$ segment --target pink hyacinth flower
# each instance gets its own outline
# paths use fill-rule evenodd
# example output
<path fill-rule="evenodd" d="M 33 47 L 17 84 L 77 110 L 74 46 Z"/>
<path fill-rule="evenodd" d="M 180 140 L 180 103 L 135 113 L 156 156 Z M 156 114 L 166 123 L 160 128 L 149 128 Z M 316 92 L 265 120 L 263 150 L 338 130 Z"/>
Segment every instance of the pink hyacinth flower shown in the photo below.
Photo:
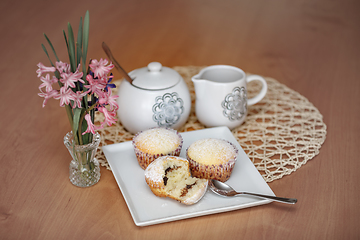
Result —
<path fill-rule="evenodd" d="M 75 107 L 81 108 L 81 102 L 83 97 L 87 95 L 87 92 L 78 91 L 75 93 L 73 93 L 74 103 L 73 108 L 77 108 Z"/>
<path fill-rule="evenodd" d="M 99 107 L 98 110 L 104 114 L 105 120 L 101 125 L 102 125 L 102 128 L 106 123 L 109 127 L 110 126 L 115 123 L 116 123 L 116 117 L 115 119 L 116 113 L 113 111 L 109 111 L 104 107 Z"/>
<path fill-rule="evenodd" d="M 90 133 L 95 134 L 95 125 L 92 123 L 90 114 L 86 114 L 85 117 L 85 119 L 87 122 L 88 127 L 87 127 L 86 131 L 81 134 L 83 135 L 87 133 Z"/>
<path fill-rule="evenodd" d="M 71 87 L 74 88 L 76 87 L 75 84 L 77 82 L 85 83 L 84 82 L 81 78 L 83 76 L 83 72 L 79 72 L 78 69 L 79 71 L 80 64 L 79 66 L 75 73 L 69 72 L 71 73 L 61 73 L 61 77 L 60 82 L 62 82 L 63 83 L 65 88 Z"/>
<path fill-rule="evenodd" d="M 56 68 L 54 67 L 48 67 L 44 66 L 40 61 L 38 65 L 37 65 L 39 69 L 35 72 L 38 74 L 37 77 L 40 77 L 43 73 L 52 72 L 52 73 L 56 71 Z"/>
<path fill-rule="evenodd" d="M 91 69 L 91 70 L 94 74 L 95 79 L 96 78 L 98 77 L 100 78 L 104 76 L 108 75 L 108 74 L 114 66 L 110 61 L 110 63 L 107 67 L 106 65 L 108 64 L 108 60 L 106 59 L 103 60 L 101 57 L 100 61 L 98 61 L 95 59 L 93 59 L 89 65 Z"/>
<path fill-rule="evenodd" d="M 88 80 L 89 85 L 84 85 L 87 89 L 88 87 L 88 91 L 92 93 L 96 93 L 99 97 L 103 96 L 103 91 L 102 91 L 106 85 L 105 83 L 105 85 L 97 80 L 98 79 L 94 79 L 89 73 L 86 77 L 87 82 Z"/>
<path fill-rule="evenodd" d="M 42 92 L 41 90 L 41 93 L 38 93 L 39 96 L 44 98 L 44 100 L 42 106 L 44 108 L 46 104 L 49 99 L 54 97 L 58 95 L 58 92 L 55 90 L 51 90 L 53 91 Z"/>
<path fill-rule="evenodd" d="M 104 105 L 109 105 L 110 107 L 110 111 L 113 111 L 118 109 L 119 107 L 116 101 L 116 99 L 119 97 L 116 95 L 112 95 L 111 90 L 107 91 L 109 92 L 104 92 L 103 96 L 100 98 L 99 99 L 99 104 Z"/>
<path fill-rule="evenodd" d="M 41 88 L 45 87 L 46 91 L 49 92 L 53 90 L 52 84 L 58 82 L 58 79 L 54 76 L 50 80 L 50 74 L 46 74 L 46 76 L 45 77 L 41 76 L 40 79 L 43 82 L 39 87 L 40 90 Z"/>
<path fill-rule="evenodd" d="M 59 93 L 53 98 L 58 99 L 60 99 L 60 105 L 61 107 L 65 105 L 69 105 L 71 100 L 74 100 L 73 91 L 69 88 L 62 87 L 61 89 L 60 87 L 60 93 Z"/>
<path fill-rule="evenodd" d="M 56 68 L 59 72 L 60 73 L 69 73 L 71 72 L 70 65 L 70 64 L 60 61 L 55 63 L 56 67 Z"/>

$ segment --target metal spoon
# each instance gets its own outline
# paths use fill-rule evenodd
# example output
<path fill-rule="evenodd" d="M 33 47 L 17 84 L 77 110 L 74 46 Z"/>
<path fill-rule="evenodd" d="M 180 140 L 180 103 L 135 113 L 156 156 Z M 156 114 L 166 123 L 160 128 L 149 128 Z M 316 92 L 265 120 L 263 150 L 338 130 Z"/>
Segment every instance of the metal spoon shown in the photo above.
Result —
<path fill-rule="evenodd" d="M 102 45 L 102 47 L 104 51 L 109 58 L 113 63 L 114 65 L 117 69 L 130 84 L 131 84 L 133 80 L 128 74 L 120 65 L 115 59 L 112 54 L 109 48 L 105 42 L 103 42 Z"/>
<path fill-rule="evenodd" d="M 215 193 L 222 196 L 228 197 L 244 195 L 256 196 L 257 197 L 268 199 L 279 202 L 291 204 L 295 204 L 297 201 L 297 199 L 291 198 L 286 198 L 273 196 L 260 194 L 245 192 L 237 192 L 231 187 L 227 184 L 216 180 L 210 180 L 209 183 L 210 189 Z"/>

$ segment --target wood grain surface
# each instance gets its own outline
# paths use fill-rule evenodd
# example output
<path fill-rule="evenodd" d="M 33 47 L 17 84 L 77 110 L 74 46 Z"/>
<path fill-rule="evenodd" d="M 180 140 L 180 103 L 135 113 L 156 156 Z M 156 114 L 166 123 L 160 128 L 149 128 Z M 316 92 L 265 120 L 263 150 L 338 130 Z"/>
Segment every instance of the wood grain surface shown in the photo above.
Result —
<path fill-rule="evenodd" d="M 294 0 L 221 0 L 183 0 L 163 1 L 129 0 L 107 1 L 81 0 L 47 1 L 43 0 L 23 1 L 2 0 L 0 4 L 2 11 L 0 18 L 0 51 L 1 95 L 0 190 L 0 239 L 360 239 L 360 206 L 359 171 L 360 123 L 360 83 L 359 79 L 360 59 L 360 2 L 356 0 Z M 41 43 L 45 43 L 43 32 L 49 36 L 60 58 L 67 62 L 66 49 L 62 32 L 69 22 L 77 29 L 80 17 L 85 15 L 86 10 L 90 10 L 90 39 L 88 56 L 94 59 L 107 58 L 101 47 L 102 41 L 106 42 L 124 69 L 128 71 L 145 66 L 152 61 L 159 61 L 165 66 L 201 66 L 217 64 L 227 64 L 237 66 L 248 72 L 274 78 L 308 98 L 322 113 L 328 130 L 327 138 L 318 155 L 295 173 L 268 184 L 278 196 L 298 197 L 298 203 L 292 206 L 275 203 L 241 210 L 144 227 L 137 227 L 134 223 L 121 193 L 111 172 L 101 167 L 101 181 L 93 187 L 82 189 L 73 186 L 68 179 L 69 154 L 63 143 L 63 138 L 70 128 L 64 108 L 59 108 L 59 101 L 50 101 L 43 110 L 41 98 L 37 96 L 40 81 L 36 75 L 38 61 L 48 65 L 48 60 L 41 48 Z M 120 74 L 114 69 L 115 79 L 121 78 Z"/>

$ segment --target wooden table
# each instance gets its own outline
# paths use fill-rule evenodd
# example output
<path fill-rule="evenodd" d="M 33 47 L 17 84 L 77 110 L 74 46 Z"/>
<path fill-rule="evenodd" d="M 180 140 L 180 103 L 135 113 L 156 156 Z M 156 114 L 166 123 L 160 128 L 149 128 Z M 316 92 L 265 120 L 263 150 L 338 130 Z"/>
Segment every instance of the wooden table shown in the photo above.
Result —
<path fill-rule="evenodd" d="M 117 1 L 45 1 L 36 0 L 32 1 L 2 1 L 0 50 L 2 125 L 0 151 L 1 160 L 0 181 L 0 239 L 241 239 L 360 239 L 360 203 L 359 174 L 360 92 L 359 70 L 360 66 L 360 14 L 360 2 L 356 0 L 314 1 L 259 0 L 249 1 L 223 0 L 133 1 L 129 0 Z M 63 137 L 70 129 L 64 109 L 60 108 L 58 101 L 50 101 L 43 110 L 41 98 L 37 96 L 40 81 L 36 76 L 37 63 L 42 62 L 48 66 L 48 60 L 41 48 L 41 43 L 46 43 L 42 33 L 46 33 L 52 41 L 61 59 L 68 62 L 62 32 L 69 22 L 77 29 L 80 16 L 90 9 L 90 34 L 89 57 L 98 59 L 107 57 L 101 48 L 102 41 L 106 42 L 124 68 L 129 71 L 146 65 L 153 60 L 170 67 L 176 66 L 226 64 L 237 66 L 249 72 L 272 77 L 308 98 L 320 111 L 328 128 L 327 138 L 318 155 L 295 173 L 268 184 L 278 196 L 298 197 L 299 202 L 293 206 L 274 203 L 252 208 L 144 227 L 136 227 L 120 191 L 111 172 L 101 167 L 101 181 L 93 187 L 82 189 L 73 186 L 68 180 L 70 156 L 63 144 Z M 122 76 L 114 70 L 115 80 Z"/>

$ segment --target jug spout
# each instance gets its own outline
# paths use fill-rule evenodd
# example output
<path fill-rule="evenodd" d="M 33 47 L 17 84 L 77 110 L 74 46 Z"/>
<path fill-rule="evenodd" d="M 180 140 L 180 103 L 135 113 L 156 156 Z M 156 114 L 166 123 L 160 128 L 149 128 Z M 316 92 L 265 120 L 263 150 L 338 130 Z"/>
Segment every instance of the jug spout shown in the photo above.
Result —
<path fill-rule="evenodd" d="M 195 91 L 197 98 L 205 96 L 206 92 L 207 90 L 208 92 L 209 85 L 209 81 L 205 79 L 202 79 L 200 74 L 193 76 L 191 79 L 194 85 Z"/>
<path fill-rule="evenodd" d="M 196 84 L 200 81 L 205 79 L 202 79 L 200 74 L 196 74 L 198 75 L 193 76 L 191 79 L 194 84 Z"/>

